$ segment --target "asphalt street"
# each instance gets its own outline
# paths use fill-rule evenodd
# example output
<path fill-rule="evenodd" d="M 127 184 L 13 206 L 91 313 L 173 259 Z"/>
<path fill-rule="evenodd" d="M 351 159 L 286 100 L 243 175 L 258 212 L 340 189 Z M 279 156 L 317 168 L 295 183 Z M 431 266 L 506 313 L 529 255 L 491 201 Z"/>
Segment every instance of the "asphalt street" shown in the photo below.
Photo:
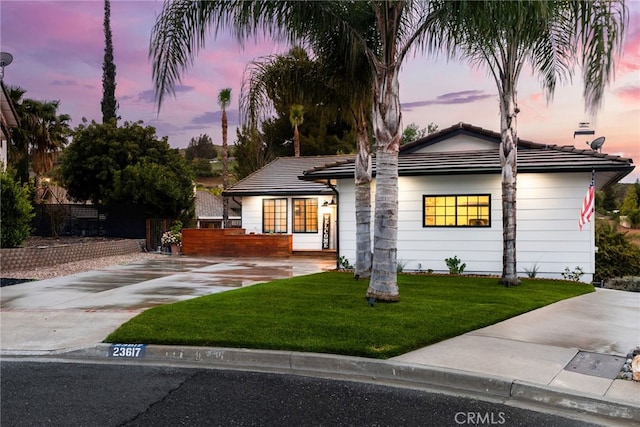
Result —
<path fill-rule="evenodd" d="M 144 363 L 191 364 L 195 367 L 255 371 L 369 382 L 393 386 L 422 387 L 426 390 L 452 390 L 521 406 L 532 405 L 554 413 L 588 413 L 609 419 L 608 425 L 640 425 L 640 383 L 617 378 L 627 353 L 640 343 L 640 293 L 598 289 L 592 293 L 562 301 L 515 317 L 384 361 L 335 355 L 269 350 L 146 345 Z M 111 345 L 102 343 L 109 333 L 128 320 L 150 307 L 230 290 L 276 279 L 309 274 L 335 267 L 330 261 L 303 257 L 280 259 L 215 259 L 165 256 L 158 254 L 157 258 L 98 271 L 93 271 L 5 287 L 0 289 L 0 357 L 28 357 L 81 359 L 93 363 L 112 363 Z M 122 388 L 136 386 L 119 380 Z M 60 387 L 71 387 L 63 382 Z"/>
<path fill-rule="evenodd" d="M 2 426 L 179 426 L 450 426 L 473 425 L 590 427 L 584 420 L 570 419 L 554 414 L 546 414 L 503 404 L 444 394 L 364 383 L 265 373 L 136 365 L 4 361 L 0 364 L 2 409 L 1 418 Z"/>

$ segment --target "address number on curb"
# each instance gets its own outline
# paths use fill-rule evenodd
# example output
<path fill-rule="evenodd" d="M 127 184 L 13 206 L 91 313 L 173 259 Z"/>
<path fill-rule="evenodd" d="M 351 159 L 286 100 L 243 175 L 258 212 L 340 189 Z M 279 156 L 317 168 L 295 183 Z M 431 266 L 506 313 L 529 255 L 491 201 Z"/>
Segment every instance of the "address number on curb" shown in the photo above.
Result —
<path fill-rule="evenodd" d="M 112 344 L 109 349 L 109 357 L 116 357 L 137 358 L 141 358 L 145 356 L 146 344 Z"/>

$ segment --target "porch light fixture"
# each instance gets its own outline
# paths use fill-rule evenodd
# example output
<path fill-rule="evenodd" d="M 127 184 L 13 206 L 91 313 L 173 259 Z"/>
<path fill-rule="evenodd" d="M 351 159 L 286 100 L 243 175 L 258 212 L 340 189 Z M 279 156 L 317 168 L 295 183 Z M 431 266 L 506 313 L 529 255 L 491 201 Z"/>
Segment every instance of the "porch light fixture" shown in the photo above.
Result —
<path fill-rule="evenodd" d="M 325 207 L 331 206 L 335 206 L 337 204 L 335 198 L 335 196 L 332 196 L 331 202 L 325 201 L 322 206 Z"/>

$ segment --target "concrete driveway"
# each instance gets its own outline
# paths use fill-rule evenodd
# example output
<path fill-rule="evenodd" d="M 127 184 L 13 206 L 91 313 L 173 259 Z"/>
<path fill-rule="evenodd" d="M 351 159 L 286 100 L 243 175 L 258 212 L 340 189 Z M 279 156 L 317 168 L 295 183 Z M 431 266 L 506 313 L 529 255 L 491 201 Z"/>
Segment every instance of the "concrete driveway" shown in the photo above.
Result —
<path fill-rule="evenodd" d="M 335 260 L 323 260 L 300 257 L 294 257 L 283 259 L 209 258 L 175 257 L 158 254 L 157 258 L 120 266 L 34 282 L 29 282 L 0 289 L 0 354 L 49 354 L 92 345 L 104 340 L 106 336 L 122 324 L 147 308 L 273 280 L 309 274 L 335 268 Z"/>

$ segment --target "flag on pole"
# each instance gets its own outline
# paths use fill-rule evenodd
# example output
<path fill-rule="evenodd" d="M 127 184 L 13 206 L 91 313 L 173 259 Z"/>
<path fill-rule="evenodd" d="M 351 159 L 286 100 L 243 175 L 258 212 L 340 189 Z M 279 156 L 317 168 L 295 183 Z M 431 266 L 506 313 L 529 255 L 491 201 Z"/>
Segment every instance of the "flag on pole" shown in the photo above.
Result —
<path fill-rule="evenodd" d="M 593 173 L 592 175 L 592 179 L 589 187 L 583 201 L 578 225 L 581 232 L 583 227 L 587 222 L 590 222 L 594 212 L 595 195 L 594 180 Z"/>

